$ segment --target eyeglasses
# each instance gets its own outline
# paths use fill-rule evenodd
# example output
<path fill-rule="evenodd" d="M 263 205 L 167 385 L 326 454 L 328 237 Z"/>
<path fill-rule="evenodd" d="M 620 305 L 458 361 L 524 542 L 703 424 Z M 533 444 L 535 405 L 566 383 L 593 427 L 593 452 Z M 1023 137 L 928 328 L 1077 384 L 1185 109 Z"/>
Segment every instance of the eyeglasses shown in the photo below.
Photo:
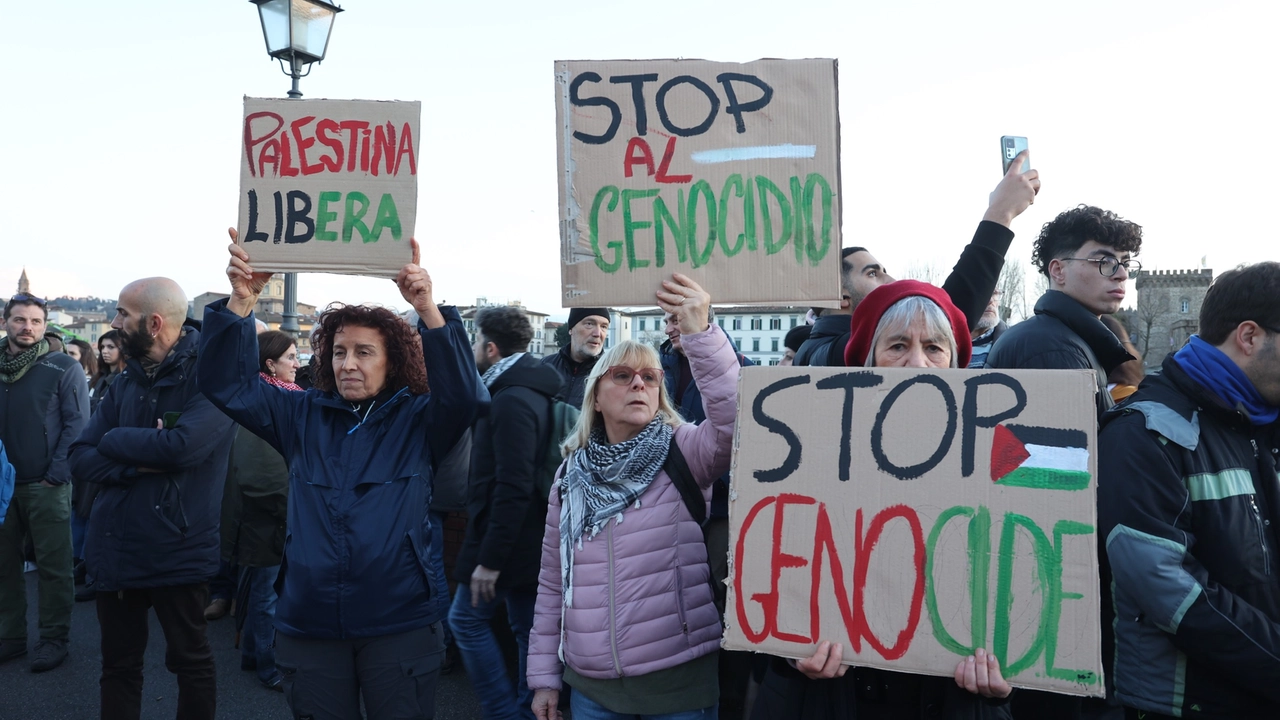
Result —
<path fill-rule="evenodd" d="M 1100 274 L 1106 277 L 1113 277 L 1121 266 L 1125 267 L 1128 275 L 1132 275 L 1140 271 L 1142 266 L 1140 262 L 1132 259 L 1124 261 L 1120 260 L 1114 256 L 1106 256 L 1098 258 L 1060 258 L 1060 260 L 1072 260 L 1097 263 Z"/>
<path fill-rule="evenodd" d="M 8 304 L 22 303 L 23 304 L 32 303 L 40 307 L 46 307 L 47 301 L 39 297 L 26 293 L 17 293 L 9 299 Z"/>
<path fill-rule="evenodd" d="M 635 376 L 639 375 L 646 387 L 654 388 L 659 386 L 662 381 L 664 374 L 662 370 L 657 368 L 645 368 L 637 370 L 627 366 L 612 366 L 605 371 L 604 376 L 619 386 L 627 386 L 631 384 Z"/>

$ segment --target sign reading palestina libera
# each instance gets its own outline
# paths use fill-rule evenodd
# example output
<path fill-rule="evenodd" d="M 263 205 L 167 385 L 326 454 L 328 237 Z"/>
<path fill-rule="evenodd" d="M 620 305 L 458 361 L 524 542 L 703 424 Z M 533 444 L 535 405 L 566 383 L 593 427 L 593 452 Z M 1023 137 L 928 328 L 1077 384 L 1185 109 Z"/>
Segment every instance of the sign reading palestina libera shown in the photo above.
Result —
<path fill-rule="evenodd" d="M 420 102 L 348 100 L 294 100 L 245 97 L 242 131 L 238 242 L 247 251 L 254 269 L 276 272 L 315 272 L 392 277 L 412 258 L 410 243 L 416 218 Z"/>
<path fill-rule="evenodd" d="M 822 306 L 838 304 L 841 221 L 836 60 L 808 59 L 723 63 L 699 60 L 559 61 L 556 67 L 563 302 L 564 306 L 651 305 L 662 280 L 678 271 L 701 284 L 718 303 L 780 302 Z"/>
<path fill-rule="evenodd" d="M 845 663 L 951 677 L 958 662 L 981 647 L 995 654 L 1010 684 L 1068 694 L 1102 696 L 1096 512 L 1095 376 L 1079 371 L 972 372 L 961 370 L 794 368 L 744 368 L 741 374 L 730 509 L 730 575 L 724 647 L 805 659 L 822 639 L 843 642 Z"/>

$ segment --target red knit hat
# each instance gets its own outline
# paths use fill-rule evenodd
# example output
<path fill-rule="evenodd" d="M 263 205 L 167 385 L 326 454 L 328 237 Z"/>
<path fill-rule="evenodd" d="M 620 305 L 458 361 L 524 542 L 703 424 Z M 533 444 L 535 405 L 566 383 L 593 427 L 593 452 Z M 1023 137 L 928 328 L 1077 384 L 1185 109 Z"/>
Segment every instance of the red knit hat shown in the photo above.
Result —
<path fill-rule="evenodd" d="M 906 297 L 921 296 L 931 300 L 941 308 L 951 324 L 957 351 L 957 367 L 965 368 L 970 360 L 972 348 L 971 338 L 966 317 L 954 304 L 944 290 L 933 285 L 915 280 L 899 280 L 876 288 L 857 305 L 851 319 L 851 336 L 844 353 L 846 367 L 863 366 L 872 348 L 872 341 L 882 316 L 893 305 Z"/>

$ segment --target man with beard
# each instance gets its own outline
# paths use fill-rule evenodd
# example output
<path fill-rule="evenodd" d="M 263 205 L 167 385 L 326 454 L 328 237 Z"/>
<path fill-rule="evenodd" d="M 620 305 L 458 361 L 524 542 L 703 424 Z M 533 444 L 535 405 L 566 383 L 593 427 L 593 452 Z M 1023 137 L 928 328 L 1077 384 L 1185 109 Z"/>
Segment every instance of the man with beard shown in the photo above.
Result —
<path fill-rule="evenodd" d="M 178 718 L 214 718 L 216 694 L 214 659 L 206 635 L 207 580 L 219 570 L 219 512 L 234 424 L 197 390 L 195 369 L 200 324 L 186 318 L 186 298 L 177 283 L 164 277 L 134 281 L 122 290 L 112 327 L 118 331 L 129 361 L 70 452 L 75 477 L 103 485 L 91 511 L 85 557 L 89 575 L 94 579 L 101 634 L 102 670 L 100 685 L 102 718 L 139 718 L 141 711 L 144 655 L 148 637 L 148 609 L 153 607 L 167 642 L 166 667 L 178 676 Z"/>
<path fill-rule="evenodd" d="M 3 315 L 8 336 L 0 353 L 0 438 L 17 473 L 14 494 L 0 531 L 0 663 L 27 654 L 26 586 L 23 575 L 24 541 L 29 534 L 33 542 L 38 575 L 40 638 L 35 647 L 31 670 L 38 673 L 55 668 L 65 660 L 74 596 L 71 530 L 71 470 L 68 460 L 68 449 L 89 418 L 88 386 L 78 362 L 66 354 L 52 353 L 43 335 L 48 315 L 45 300 L 20 292 L 5 305 Z"/>
<path fill-rule="evenodd" d="M 568 387 L 565 402 L 580 409 L 588 376 L 604 349 L 610 323 L 608 308 L 572 308 L 568 320 L 570 344 L 555 354 L 544 358 L 542 362 L 555 368 L 567 379 Z"/>
<path fill-rule="evenodd" d="M 971 329 L 972 351 L 968 369 L 979 369 L 983 368 L 988 354 L 997 339 L 1007 330 L 1008 326 L 999 316 L 999 305 L 1003 292 L 998 289 L 992 292 L 990 300 L 976 326 Z"/>

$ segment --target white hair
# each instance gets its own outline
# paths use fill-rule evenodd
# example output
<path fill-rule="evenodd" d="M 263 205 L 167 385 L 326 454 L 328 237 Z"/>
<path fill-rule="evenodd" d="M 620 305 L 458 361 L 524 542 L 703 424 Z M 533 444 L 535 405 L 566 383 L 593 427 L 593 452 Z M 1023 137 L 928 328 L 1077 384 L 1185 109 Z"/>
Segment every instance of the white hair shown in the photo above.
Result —
<path fill-rule="evenodd" d="M 957 347 L 952 326 L 944 311 L 932 300 L 923 296 L 908 296 L 892 304 L 881 316 L 872 339 L 869 352 L 864 364 L 867 367 L 875 367 L 875 349 L 883 335 L 895 336 L 905 334 L 913 322 L 919 317 L 923 318 L 929 336 L 944 339 L 950 349 L 950 367 L 957 368 L 958 358 Z"/>

